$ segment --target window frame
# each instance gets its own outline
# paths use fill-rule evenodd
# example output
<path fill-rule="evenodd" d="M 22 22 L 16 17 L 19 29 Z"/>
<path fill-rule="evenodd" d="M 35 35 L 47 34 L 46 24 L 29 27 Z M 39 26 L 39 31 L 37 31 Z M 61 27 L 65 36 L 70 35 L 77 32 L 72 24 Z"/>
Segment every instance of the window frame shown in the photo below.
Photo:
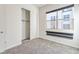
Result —
<path fill-rule="evenodd" d="M 46 12 L 46 14 L 52 15 L 52 13 L 56 13 L 56 15 L 53 15 L 57 17 L 54 20 L 49 20 L 47 19 L 47 21 L 51 21 L 51 23 L 52 23 L 52 21 L 56 22 L 54 24 L 55 26 L 54 26 L 56 28 L 50 27 L 49 29 L 58 29 L 59 27 L 58 27 L 58 21 L 61 19 L 58 19 L 59 17 L 58 15 L 59 15 L 59 11 L 61 11 L 63 16 L 62 16 L 62 19 L 60 20 L 67 21 L 67 22 L 70 21 L 71 18 L 68 19 L 68 20 L 64 19 L 64 17 L 65 15 L 63 15 L 64 12 L 69 12 L 69 11 L 72 12 L 73 10 L 71 8 L 74 7 L 74 4 L 71 5 L 69 5 L 65 7 L 60 8 L 51 11 Z M 73 28 L 70 28 L 70 30 L 75 30 Z M 69 8 L 69 10 L 64 11 L 64 10 Z M 62 28 L 62 30 L 66 30 Z M 70 10 L 71 9 L 71 10 Z M 69 15 L 70 16 L 70 15 Z M 51 16 L 50 16 L 51 17 Z M 52 25 L 52 24 L 51 24 Z M 47 29 L 48 29 L 48 28 Z M 67 30 L 67 29 L 66 29 Z M 69 30 L 69 29 L 68 30 Z"/>
<path fill-rule="evenodd" d="M 74 7 L 74 4 L 64 7 L 60 8 L 50 11 L 46 12 L 46 14 L 57 11 L 62 10 L 67 8 Z"/>
<path fill-rule="evenodd" d="M 69 5 L 65 7 L 59 8 L 51 11 L 46 12 L 46 14 L 48 14 L 53 12 L 57 12 L 58 13 L 58 11 L 63 10 L 68 8 L 74 7 L 74 4 L 71 5 Z M 46 32 L 47 35 L 55 36 L 58 32 L 55 34 L 55 33 L 52 33 L 56 31 L 50 31 L 48 30 Z M 72 36 L 70 36 L 70 38 L 73 38 L 73 33 L 70 33 L 70 34 L 72 34 Z M 58 34 L 57 36 L 62 37 L 62 35 L 61 34 Z M 60 32 L 60 33 L 64 33 L 63 35 L 65 35 L 66 32 Z M 59 25 L 56 25 L 56 27 Z M 51 34 L 48 33 L 51 32 Z M 66 11 L 63 11 L 66 12 Z M 47 20 L 47 21 L 49 21 Z M 70 11 L 70 10 L 69 10 Z M 51 21 L 51 20 L 50 20 Z M 56 20 L 55 20 L 56 21 Z M 57 20 L 58 21 L 58 20 Z M 57 29 L 57 28 L 56 29 Z M 55 29 L 54 29 L 55 30 Z M 69 33 L 68 33 L 69 34 Z M 60 35 L 61 35 L 61 36 Z M 67 37 L 67 36 L 66 36 Z"/>

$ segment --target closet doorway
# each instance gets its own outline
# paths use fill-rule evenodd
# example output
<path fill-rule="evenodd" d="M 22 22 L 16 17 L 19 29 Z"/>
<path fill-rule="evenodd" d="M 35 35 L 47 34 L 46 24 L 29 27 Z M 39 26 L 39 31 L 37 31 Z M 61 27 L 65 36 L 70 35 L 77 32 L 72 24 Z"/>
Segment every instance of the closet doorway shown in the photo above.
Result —
<path fill-rule="evenodd" d="M 30 40 L 30 11 L 23 8 L 22 9 L 22 40 Z"/>

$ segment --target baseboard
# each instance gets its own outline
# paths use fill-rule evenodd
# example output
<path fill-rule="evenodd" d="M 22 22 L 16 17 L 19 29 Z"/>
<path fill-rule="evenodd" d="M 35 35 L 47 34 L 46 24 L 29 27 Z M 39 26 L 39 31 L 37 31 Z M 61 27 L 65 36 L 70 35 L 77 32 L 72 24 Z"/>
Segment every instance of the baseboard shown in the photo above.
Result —
<path fill-rule="evenodd" d="M 22 42 L 18 42 L 20 43 L 14 44 L 6 48 L 3 52 L 14 47 L 18 46 L 22 44 Z"/>
<path fill-rule="evenodd" d="M 43 39 L 39 37 L 36 38 L 34 38 L 31 40 L 36 39 Z"/>
<path fill-rule="evenodd" d="M 79 45 L 74 45 L 76 44 L 71 45 L 73 44 L 68 44 L 66 43 L 53 40 L 47 39 L 48 38 L 36 37 L 38 38 L 34 38 L 31 40 L 36 39 L 43 39 L 55 42 L 61 44 L 69 46 L 75 48 L 79 49 Z M 75 42 L 73 43 L 77 43 L 79 42 Z"/>
<path fill-rule="evenodd" d="M 0 54 L 5 51 L 6 50 L 2 50 L 1 49 Z"/>
<path fill-rule="evenodd" d="M 55 42 L 61 44 L 68 46 L 79 49 L 79 45 L 75 45 L 67 44 L 62 42 L 58 42 L 53 40 L 45 39 L 47 38 L 41 38 L 41 37 L 38 39 L 43 39 Z M 77 43 L 78 43 L 78 42 L 77 41 Z"/>

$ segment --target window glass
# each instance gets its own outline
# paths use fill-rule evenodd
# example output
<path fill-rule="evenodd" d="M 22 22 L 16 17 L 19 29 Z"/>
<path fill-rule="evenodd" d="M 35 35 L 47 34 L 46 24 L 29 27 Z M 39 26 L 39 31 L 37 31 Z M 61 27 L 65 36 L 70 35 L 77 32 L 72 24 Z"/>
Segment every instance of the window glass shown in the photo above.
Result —
<path fill-rule="evenodd" d="M 74 21 L 74 17 L 73 16 L 74 12 L 73 14 L 74 8 L 75 7 L 69 7 L 71 8 L 67 8 L 63 9 L 53 12 L 47 14 L 47 28 L 53 29 L 57 29 L 60 30 L 58 29 L 65 30 L 73 30 L 74 26 L 73 27 Z"/>
<path fill-rule="evenodd" d="M 55 26 L 57 25 L 55 25 L 57 14 L 58 13 L 55 12 L 47 14 L 47 28 L 50 29 L 48 28 L 52 29 L 55 29 Z"/>
<path fill-rule="evenodd" d="M 70 29 L 70 24 L 63 24 L 63 29 Z"/>
<path fill-rule="evenodd" d="M 58 20 L 62 20 L 63 19 L 62 14 L 62 10 L 61 10 L 59 11 L 58 12 Z"/>
<path fill-rule="evenodd" d="M 52 28 L 51 21 L 47 21 L 47 28 L 50 29 Z"/>

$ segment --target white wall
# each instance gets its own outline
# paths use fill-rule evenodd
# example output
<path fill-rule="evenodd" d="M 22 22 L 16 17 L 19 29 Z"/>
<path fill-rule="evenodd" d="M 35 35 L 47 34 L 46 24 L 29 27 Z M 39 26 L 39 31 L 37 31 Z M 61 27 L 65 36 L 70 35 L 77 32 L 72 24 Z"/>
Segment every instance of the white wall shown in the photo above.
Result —
<path fill-rule="evenodd" d="M 6 39 L 7 45 L 7 49 L 14 46 L 21 44 L 21 17 L 20 8 L 16 6 L 18 5 L 6 5 L 6 30 L 7 28 L 6 35 Z"/>
<path fill-rule="evenodd" d="M 74 31 L 75 29 L 74 34 L 74 38 L 75 40 L 79 40 L 79 4 L 76 4 L 74 10 L 75 8 L 74 13 L 75 16 L 74 17 L 75 19 L 74 24 L 75 22 L 74 27 Z"/>
<path fill-rule="evenodd" d="M 6 29 L 6 25 L 5 12 L 5 5 L 2 5 L 1 3 L 0 8 L 0 51 L 1 53 L 4 49 L 5 51 L 6 45 L 5 37 Z M 2 32 L 4 33 L 1 33 Z M 4 45 L 4 43 L 5 43 L 5 44 Z"/>
<path fill-rule="evenodd" d="M 79 15 L 78 17 L 79 13 L 79 6 L 77 5 L 74 6 L 74 10 L 75 8 L 74 13 L 74 17 L 75 15 L 74 20 L 75 20 L 74 23 L 75 28 L 74 29 L 74 39 L 72 40 L 65 38 L 58 37 L 52 36 L 50 36 L 46 35 L 46 31 L 45 33 L 46 29 L 46 12 L 49 11 L 59 8 L 66 6 L 68 5 L 65 4 L 54 4 L 50 5 L 47 5 L 43 7 L 40 8 L 40 13 L 39 14 L 40 18 L 39 23 L 39 29 L 40 35 L 39 33 L 40 37 L 41 38 L 42 38 L 53 41 L 64 44 L 74 47 L 79 48 L 79 36 L 78 38 L 79 34 L 79 26 L 78 28 L 79 24 L 78 22 L 79 22 L 78 18 L 79 20 Z"/>
<path fill-rule="evenodd" d="M 24 9 L 30 10 L 31 13 L 30 18 L 31 16 L 30 21 L 30 30 L 31 28 L 30 33 L 30 39 L 36 38 L 38 35 L 37 36 L 37 31 L 38 31 L 36 27 L 37 27 L 36 23 L 37 25 L 38 16 L 37 18 L 38 14 L 38 8 L 30 4 L 18 4 L 20 5 L 14 4 L 16 5 L 10 4 L 4 5 L 5 6 L 5 10 L 4 8 L 5 12 L 4 15 L 6 16 L 2 16 L 5 18 L 6 22 L 5 25 L 6 23 L 6 38 L 5 36 L 6 40 L 6 48 L 3 49 L 5 50 L 18 45 L 22 43 L 21 41 L 22 39 L 22 20 L 21 22 L 22 18 L 22 12 L 21 8 L 26 8 Z"/>
<path fill-rule="evenodd" d="M 36 16 L 37 14 L 36 18 L 37 16 L 36 27 L 36 38 L 39 38 L 39 31 L 40 33 L 39 28 L 39 8 L 37 8 L 37 11 Z"/>

